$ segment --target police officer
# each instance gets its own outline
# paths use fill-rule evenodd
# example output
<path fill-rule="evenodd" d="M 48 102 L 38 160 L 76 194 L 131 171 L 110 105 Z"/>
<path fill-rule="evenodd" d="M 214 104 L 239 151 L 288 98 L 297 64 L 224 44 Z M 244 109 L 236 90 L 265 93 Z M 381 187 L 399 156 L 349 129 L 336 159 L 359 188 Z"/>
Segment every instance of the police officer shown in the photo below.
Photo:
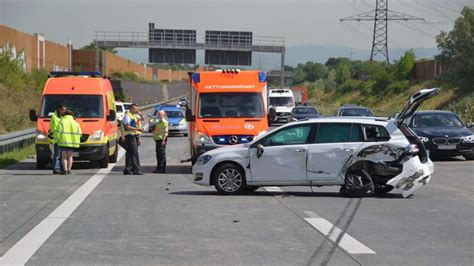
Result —
<path fill-rule="evenodd" d="M 80 147 L 80 139 L 82 132 L 80 125 L 74 119 L 72 111 L 68 110 L 62 115 L 59 124 L 55 131 L 54 137 L 57 142 L 58 146 L 60 147 L 63 166 L 63 171 L 59 174 L 70 174 L 71 172 L 73 161 L 73 150 Z"/>
<path fill-rule="evenodd" d="M 143 129 L 139 125 L 139 116 L 143 117 L 137 105 L 134 102 L 126 113 L 123 120 L 123 125 L 125 130 L 123 133 L 125 136 L 126 158 L 126 163 L 125 168 L 123 174 L 128 175 L 132 174 L 135 175 L 143 175 L 140 169 L 140 164 L 138 151 L 139 139 L 139 134 L 143 133 Z"/>
<path fill-rule="evenodd" d="M 153 137 L 155 141 L 156 146 L 155 147 L 157 162 L 157 168 L 153 173 L 166 173 L 166 143 L 168 135 L 169 129 L 169 125 L 165 111 L 161 110 L 158 113 L 158 120 L 156 125 L 153 131 Z"/>
<path fill-rule="evenodd" d="M 64 171 L 63 165 L 61 161 L 61 154 L 59 146 L 56 139 L 54 137 L 54 133 L 57 128 L 60 124 L 61 117 L 66 111 L 66 107 L 63 105 L 58 105 L 56 110 L 51 117 L 50 127 L 48 137 L 51 144 L 53 146 L 52 151 L 53 154 L 52 161 L 53 174 L 59 174 Z"/>

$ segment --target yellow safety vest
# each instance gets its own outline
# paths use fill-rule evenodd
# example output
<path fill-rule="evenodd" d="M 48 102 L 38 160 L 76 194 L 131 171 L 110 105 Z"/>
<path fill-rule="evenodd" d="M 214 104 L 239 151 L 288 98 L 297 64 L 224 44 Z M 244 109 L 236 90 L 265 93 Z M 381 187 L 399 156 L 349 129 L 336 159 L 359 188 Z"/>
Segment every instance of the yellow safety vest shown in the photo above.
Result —
<path fill-rule="evenodd" d="M 154 140 L 162 140 L 165 138 L 166 130 L 166 129 L 169 125 L 168 121 L 165 118 L 157 123 L 153 132 L 153 136 Z"/>
<path fill-rule="evenodd" d="M 61 119 L 58 127 L 55 132 L 55 139 L 60 147 L 75 148 L 80 148 L 80 139 L 82 132 L 80 126 L 74 119 L 71 115 L 64 115 Z"/>
<path fill-rule="evenodd" d="M 125 115 L 125 116 L 129 116 L 131 120 L 130 126 L 138 128 L 140 127 L 140 123 L 138 119 L 135 114 L 130 113 L 132 112 L 127 111 Z M 124 136 L 132 134 L 135 135 L 142 133 L 141 132 L 137 130 L 127 130 L 124 125 L 122 120 L 121 127 L 122 134 L 124 135 Z"/>
<path fill-rule="evenodd" d="M 50 143 L 52 144 L 56 144 L 57 142 L 57 141 L 54 137 L 54 133 L 57 129 L 58 125 L 59 126 L 61 119 L 57 113 L 57 111 L 56 110 L 52 116 L 51 116 L 49 133 L 48 135 Z"/>

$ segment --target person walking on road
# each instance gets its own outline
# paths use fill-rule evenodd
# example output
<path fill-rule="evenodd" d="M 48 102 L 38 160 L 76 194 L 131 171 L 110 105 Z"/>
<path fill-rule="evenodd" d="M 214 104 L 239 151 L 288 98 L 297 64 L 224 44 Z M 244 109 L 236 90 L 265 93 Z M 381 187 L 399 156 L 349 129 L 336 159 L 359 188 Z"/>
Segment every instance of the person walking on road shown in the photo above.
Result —
<path fill-rule="evenodd" d="M 63 170 L 60 174 L 70 174 L 72 169 L 73 161 L 73 150 L 80 147 L 80 139 L 82 132 L 81 128 L 78 122 L 75 121 L 72 111 L 67 110 L 62 116 L 58 126 L 55 131 L 55 138 L 61 151 Z"/>
<path fill-rule="evenodd" d="M 140 169 L 140 165 L 138 149 L 138 145 L 140 144 L 139 135 L 143 132 L 143 128 L 140 127 L 139 116 L 143 117 L 137 105 L 134 102 L 126 113 L 123 120 L 123 126 L 125 130 L 123 133 L 125 136 L 126 160 L 125 168 L 123 174 L 128 175 L 132 174 L 135 175 L 143 175 Z"/>
<path fill-rule="evenodd" d="M 64 171 L 63 165 L 61 159 L 61 154 L 59 146 L 55 138 L 54 137 L 54 133 L 57 128 L 59 125 L 61 120 L 61 116 L 66 112 L 66 107 L 63 105 L 58 105 L 56 110 L 51 117 L 50 127 L 48 137 L 50 143 L 52 147 L 52 162 L 53 174 L 59 174 Z"/>
<path fill-rule="evenodd" d="M 166 173 L 166 145 L 169 129 L 169 125 L 165 111 L 161 110 L 158 113 L 158 121 L 153 131 L 153 137 L 156 145 L 155 147 L 157 162 L 157 168 L 153 173 Z"/>

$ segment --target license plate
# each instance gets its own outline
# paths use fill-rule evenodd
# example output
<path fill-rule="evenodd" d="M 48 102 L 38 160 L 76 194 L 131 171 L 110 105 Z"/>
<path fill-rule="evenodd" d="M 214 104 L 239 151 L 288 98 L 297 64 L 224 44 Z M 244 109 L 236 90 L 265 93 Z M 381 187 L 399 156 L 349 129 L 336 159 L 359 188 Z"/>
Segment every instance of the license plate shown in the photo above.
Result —
<path fill-rule="evenodd" d="M 79 156 L 79 152 L 74 152 L 72 153 L 73 157 L 78 157 Z"/>
<path fill-rule="evenodd" d="M 456 149 L 456 145 L 440 145 L 439 144 L 438 149 L 443 150 L 452 150 Z"/>

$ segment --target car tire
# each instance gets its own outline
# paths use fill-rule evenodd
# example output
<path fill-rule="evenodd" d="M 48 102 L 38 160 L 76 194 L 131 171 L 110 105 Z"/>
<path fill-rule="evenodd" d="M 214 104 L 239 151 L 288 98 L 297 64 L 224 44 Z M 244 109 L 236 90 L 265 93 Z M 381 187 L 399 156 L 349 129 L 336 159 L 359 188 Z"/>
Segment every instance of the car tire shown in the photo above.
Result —
<path fill-rule="evenodd" d="M 394 189 L 394 187 L 389 185 L 385 185 L 383 186 L 376 186 L 374 191 L 376 195 L 377 194 L 386 194 Z"/>
<path fill-rule="evenodd" d="M 229 163 L 220 166 L 215 170 L 213 175 L 214 181 L 214 185 L 216 189 L 220 194 L 227 195 L 233 195 L 240 194 L 244 191 L 246 186 L 246 182 L 244 174 L 240 168 L 233 164 Z"/>
<path fill-rule="evenodd" d="M 115 151 L 113 155 L 111 157 L 110 155 L 109 162 L 112 163 L 116 163 L 118 158 L 118 145 L 116 145 Z"/>
<path fill-rule="evenodd" d="M 361 169 L 361 170 L 350 171 L 345 174 L 345 184 L 341 186 L 340 193 L 342 196 L 349 197 L 363 197 L 372 196 L 375 192 L 375 186 L 371 177 L 365 170 Z"/>
<path fill-rule="evenodd" d="M 103 159 L 99 160 L 98 163 L 100 168 L 106 168 L 108 167 L 109 159 L 109 155 L 108 148 L 106 152 L 106 153 Z"/>

